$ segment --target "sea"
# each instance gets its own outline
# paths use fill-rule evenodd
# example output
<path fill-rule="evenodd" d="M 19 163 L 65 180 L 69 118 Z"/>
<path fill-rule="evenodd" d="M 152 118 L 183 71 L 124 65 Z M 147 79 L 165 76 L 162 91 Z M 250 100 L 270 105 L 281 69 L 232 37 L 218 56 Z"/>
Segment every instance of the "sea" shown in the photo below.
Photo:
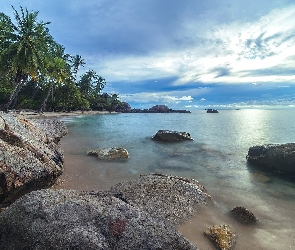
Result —
<path fill-rule="evenodd" d="M 69 132 L 61 141 L 65 156 L 65 170 L 59 188 L 81 190 L 107 190 L 117 183 L 138 178 L 141 174 L 158 173 L 180 176 L 195 179 L 205 187 L 214 200 L 213 204 L 199 211 L 196 216 L 177 228 L 190 242 L 202 250 L 215 249 L 214 245 L 202 232 L 210 226 L 228 224 L 238 236 L 235 246 L 236 250 L 274 249 L 279 250 L 295 249 L 295 179 L 290 176 L 281 176 L 254 167 L 248 164 L 246 158 L 249 147 L 263 144 L 284 143 L 295 142 L 295 109 L 241 109 L 239 110 L 221 110 L 217 113 L 208 113 L 204 110 L 196 110 L 191 113 L 118 113 L 65 117 L 61 118 L 67 125 Z M 85 153 L 93 148 L 123 147 L 127 149 L 130 155 L 129 159 L 121 161 L 102 161 L 93 156 L 89 156 Z M 171 130 L 188 132 L 194 140 L 175 143 L 154 142 L 151 138 L 158 130 Z M 236 206 L 242 206 L 252 211 L 259 221 L 256 225 L 245 225 L 241 224 L 229 216 L 229 211 Z"/>

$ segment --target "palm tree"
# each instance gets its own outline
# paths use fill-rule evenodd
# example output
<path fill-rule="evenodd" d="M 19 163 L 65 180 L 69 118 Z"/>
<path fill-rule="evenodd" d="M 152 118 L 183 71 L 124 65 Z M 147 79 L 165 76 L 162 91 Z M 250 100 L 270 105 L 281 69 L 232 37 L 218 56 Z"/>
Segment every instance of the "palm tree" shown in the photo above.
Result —
<path fill-rule="evenodd" d="M 77 73 L 80 66 L 84 67 L 85 63 L 85 61 L 80 55 L 76 55 L 74 56 L 70 56 L 71 68 L 72 66 L 73 70 L 74 80 L 76 80 Z"/>
<path fill-rule="evenodd" d="M 50 83 L 47 94 L 40 108 L 39 112 L 41 113 L 45 110 L 48 98 L 49 98 L 50 94 L 52 91 L 54 84 L 59 83 L 70 77 L 70 73 L 69 66 L 66 62 L 65 60 L 64 60 L 60 57 L 55 57 L 50 63 L 48 66 L 48 69 L 47 69 L 50 81 Z"/>
<path fill-rule="evenodd" d="M 94 70 L 88 70 L 87 72 L 82 75 L 80 80 L 77 84 L 82 94 L 85 98 L 87 98 L 92 95 L 95 97 L 99 94 L 104 87 L 105 87 L 106 83 L 105 79 L 98 75 L 97 74 Z"/>
<path fill-rule="evenodd" d="M 13 6 L 14 14 L 16 24 L 13 23 L 10 18 L 3 13 L 0 14 L 0 44 L 2 51 L 0 55 L 0 62 L 1 72 L 4 77 L 7 74 L 14 75 L 14 88 L 6 105 L 5 106 L 5 110 L 7 111 L 13 100 L 17 95 L 24 83 L 27 82 L 28 78 L 37 79 L 39 73 L 45 73 L 47 70 L 47 66 L 50 56 L 50 47 L 55 43 L 46 26 L 50 23 L 48 22 L 37 22 L 38 11 L 31 12 L 29 13 L 27 9 L 20 8 L 20 14 Z"/>

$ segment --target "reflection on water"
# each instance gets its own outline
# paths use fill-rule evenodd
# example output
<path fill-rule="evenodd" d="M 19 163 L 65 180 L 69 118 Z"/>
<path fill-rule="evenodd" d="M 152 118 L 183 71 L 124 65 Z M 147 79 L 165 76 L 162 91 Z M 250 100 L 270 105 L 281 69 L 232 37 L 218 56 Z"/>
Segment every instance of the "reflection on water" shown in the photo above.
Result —
<path fill-rule="evenodd" d="M 192 242 L 196 244 L 200 249 L 212 249 L 211 243 L 204 237 L 203 232 L 208 226 L 225 223 L 229 224 L 238 232 L 238 239 L 236 249 L 295 249 L 295 237 L 294 233 L 295 223 L 295 183 L 247 166 L 246 157 L 249 146 L 267 143 L 282 143 L 295 141 L 295 111 L 277 110 L 233 110 L 231 111 L 222 111 L 218 114 L 208 114 L 202 111 L 190 114 L 113 114 L 78 117 L 68 121 L 69 133 L 62 141 L 62 146 L 65 151 L 65 165 L 64 182 L 60 188 L 71 188 L 81 190 L 105 190 L 119 182 L 136 178 L 141 174 L 156 172 L 181 176 L 195 179 L 205 186 L 216 203 L 210 208 L 200 211 L 196 217 L 178 229 Z M 86 155 L 87 150 L 100 147 L 113 147 L 111 146 L 125 147 L 129 152 L 131 157 L 127 161 L 105 162 Z M 160 129 L 168 129 L 189 132 L 194 140 L 181 143 L 156 143 L 149 138 Z M 237 206 L 244 206 L 251 210 L 260 220 L 258 226 L 244 226 L 232 220 L 228 215 L 228 211 Z"/>

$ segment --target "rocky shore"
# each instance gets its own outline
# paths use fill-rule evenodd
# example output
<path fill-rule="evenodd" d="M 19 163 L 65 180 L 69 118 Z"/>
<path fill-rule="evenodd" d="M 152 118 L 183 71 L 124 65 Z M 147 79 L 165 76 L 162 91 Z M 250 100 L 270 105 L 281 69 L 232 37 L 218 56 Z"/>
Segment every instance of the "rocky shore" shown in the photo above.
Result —
<path fill-rule="evenodd" d="M 32 192 L 20 198 L 7 209 L 0 214 L 0 249 L 6 249 L 172 249 L 197 249 L 173 227 L 197 212 L 200 207 L 211 201 L 211 197 L 207 194 L 205 189 L 195 181 L 177 177 L 151 174 L 153 175 L 142 176 L 137 180 L 120 183 L 108 191 L 82 192 L 71 190 L 41 190 Z"/>
<path fill-rule="evenodd" d="M 28 119 L 22 114 L 13 115 L 0 112 L 0 206 L 4 208 L 0 215 L 0 249 L 133 249 L 197 249 L 174 228 L 198 212 L 199 207 L 204 206 L 212 200 L 205 190 L 197 181 L 174 176 L 154 174 L 140 177 L 136 180 L 119 183 L 108 191 L 79 192 L 72 190 L 61 190 L 49 189 L 63 173 L 63 154 L 59 145 L 60 138 L 67 134 L 67 128 L 63 122 L 53 119 Z"/>
<path fill-rule="evenodd" d="M 4 207 L 10 204 L 21 196 L 31 191 L 52 186 L 63 172 L 63 155 L 58 143 L 61 138 L 68 132 L 66 127 L 60 120 L 29 120 L 22 118 L 17 118 L 16 116 L 0 112 L 0 164 L 1 168 L 0 175 L 0 207 Z"/>
<path fill-rule="evenodd" d="M 13 115 L 0 112 L 0 206 L 4 209 L 0 214 L 0 249 L 11 249 L 198 249 L 196 245 L 191 244 L 176 228 L 198 214 L 202 209 L 209 209 L 208 204 L 215 206 L 214 202 L 206 189 L 195 180 L 177 176 L 165 175 L 158 173 L 143 175 L 134 180 L 119 183 L 106 191 L 83 191 L 50 189 L 57 181 L 64 171 L 63 164 L 63 154 L 59 144 L 60 139 L 67 133 L 67 128 L 63 122 L 53 119 L 28 119 L 22 114 Z M 293 161 L 294 144 L 256 146 L 249 149 L 247 160 L 252 163 L 260 163 L 263 167 L 270 166 L 276 168 L 283 165 L 293 170 Z M 217 249 L 233 249 L 238 236 L 234 228 L 226 224 L 216 224 L 203 229 L 204 234 L 216 245 Z M 255 225 L 260 222 L 251 211 L 244 207 L 239 206 L 229 211 L 228 216 L 244 225 Z M 178 142 L 180 134 L 182 140 L 191 140 L 189 133 L 164 130 L 159 133 L 169 137 L 168 143 L 172 141 L 170 137 L 175 135 Z M 97 149 L 94 153 L 99 154 Z"/>

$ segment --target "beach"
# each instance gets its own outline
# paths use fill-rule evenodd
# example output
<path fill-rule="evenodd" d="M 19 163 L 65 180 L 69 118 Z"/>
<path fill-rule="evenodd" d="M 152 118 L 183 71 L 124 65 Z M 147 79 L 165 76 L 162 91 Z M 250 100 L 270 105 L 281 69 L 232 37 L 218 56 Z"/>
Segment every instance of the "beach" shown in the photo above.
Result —
<path fill-rule="evenodd" d="M 143 174 L 160 173 L 196 179 L 208 190 L 208 194 L 212 196 L 214 204 L 198 211 L 197 215 L 184 224 L 180 225 L 178 229 L 190 242 L 202 249 L 211 249 L 212 245 L 203 233 L 206 228 L 215 224 L 230 224 L 239 236 L 236 245 L 237 249 L 287 249 L 294 245 L 293 223 L 294 211 L 294 183 L 266 172 L 254 169 L 247 165 L 246 158 L 247 152 L 250 146 L 266 143 L 282 143 L 295 141 L 293 133 L 294 127 L 293 117 L 289 111 L 263 110 L 245 110 L 239 111 L 233 110 L 221 112 L 217 115 L 207 114 L 203 111 L 198 111 L 192 114 L 113 114 L 107 112 L 92 112 L 46 113 L 40 116 L 28 113 L 17 114 L 29 119 L 33 117 L 48 119 L 56 118 L 65 122 L 69 130 L 67 135 L 61 139 L 61 146 L 64 152 L 64 172 L 54 189 L 72 189 L 80 191 L 105 191 L 119 183 L 136 179 Z M 104 162 L 86 154 L 87 150 L 94 148 L 120 146 L 127 148 L 130 154 L 130 159 L 124 161 Z M 189 132 L 194 140 L 176 144 L 158 143 L 152 141 L 151 136 L 159 129 L 169 129 Z M 259 219 L 258 224 L 249 226 L 241 224 L 228 216 L 228 211 L 236 206 L 244 206 L 251 210 Z M 94 114 L 104 114 L 103 116 Z"/>
<path fill-rule="evenodd" d="M 13 111 L 8 112 L 10 113 L 17 116 L 18 117 L 28 119 L 59 119 L 63 117 L 79 116 L 84 115 L 91 115 L 106 114 L 115 113 L 117 112 L 101 111 L 85 111 L 77 110 L 79 111 L 61 112 L 45 112 L 39 113 L 35 111 L 17 111 L 19 112 Z"/>

